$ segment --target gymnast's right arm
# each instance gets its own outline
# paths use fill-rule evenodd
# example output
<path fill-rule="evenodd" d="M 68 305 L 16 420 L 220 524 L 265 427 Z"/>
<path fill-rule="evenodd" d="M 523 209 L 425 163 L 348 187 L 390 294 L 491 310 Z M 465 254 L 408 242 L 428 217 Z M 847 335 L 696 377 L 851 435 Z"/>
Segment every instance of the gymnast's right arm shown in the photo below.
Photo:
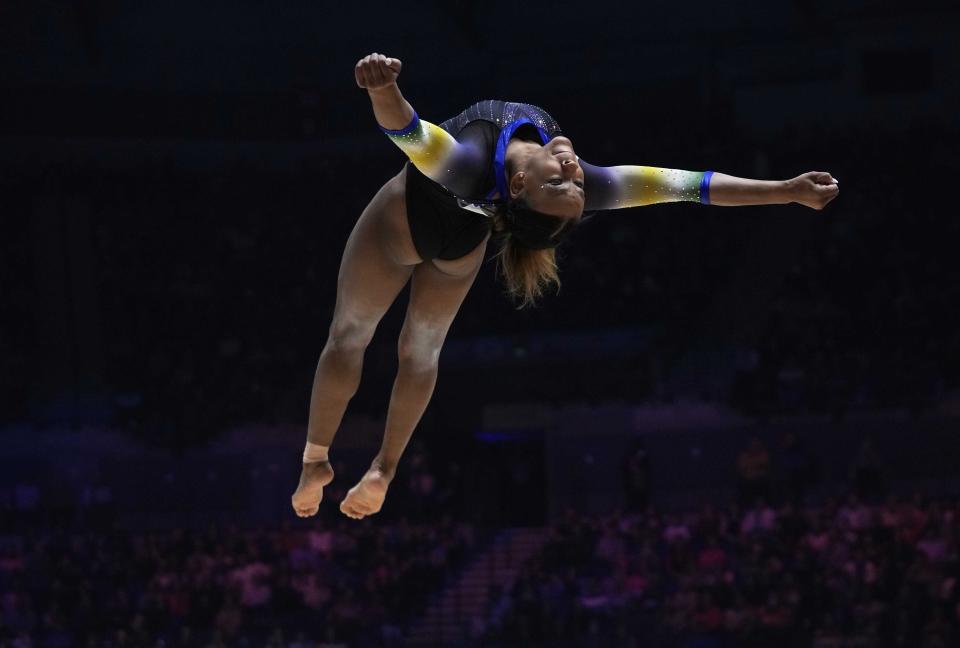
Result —
<path fill-rule="evenodd" d="M 465 176 L 477 158 L 475 152 L 460 143 L 450 134 L 438 126 L 420 118 L 399 90 L 396 81 L 402 66 L 401 60 L 378 54 L 371 54 L 360 60 L 355 67 L 356 82 L 361 88 L 366 88 L 370 97 L 375 117 L 381 128 L 423 174 L 456 192 L 457 176 Z"/>

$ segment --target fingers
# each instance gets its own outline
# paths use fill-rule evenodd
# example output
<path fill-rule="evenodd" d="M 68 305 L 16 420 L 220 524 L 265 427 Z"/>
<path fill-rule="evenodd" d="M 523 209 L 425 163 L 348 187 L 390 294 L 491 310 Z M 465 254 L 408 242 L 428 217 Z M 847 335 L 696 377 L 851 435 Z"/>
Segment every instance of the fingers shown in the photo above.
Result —
<path fill-rule="evenodd" d="M 362 88 L 366 88 L 369 84 L 369 80 L 367 77 L 367 65 L 369 56 L 360 59 L 355 67 L 355 74 L 357 85 Z"/>
<path fill-rule="evenodd" d="M 829 172 L 811 172 L 811 178 L 818 184 L 836 184 L 836 181 Z"/>
<path fill-rule="evenodd" d="M 382 61 L 386 58 L 381 55 L 376 53 L 371 56 L 369 68 L 373 87 L 380 87 L 386 84 L 384 79 L 383 68 L 385 65 Z"/>
<path fill-rule="evenodd" d="M 355 67 L 355 77 L 358 86 L 369 89 L 375 89 L 387 86 L 394 82 L 402 67 L 400 60 L 377 53 L 372 53 L 360 59 Z"/>
<path fill-rule="evenodd" d="M 828 192 L 822 204 L 821 209 L 829 203 L 836 198 L 839 193 L 839 191 L 835 189 Z"/>
<path fill-rule="evenodd" d="M 400 74 L 402 67 L 402 61 L 396 58 L 392 58 L 388 57 L 386 60 L 386 64 L 389 69 L 394 73 L 398 75 Z"/>
<path fill-rule="evenodd" d="M 839 188 L 837 184 L 823 184 L 815 186 L 815 191 L 818 195 L 818 199 L 814 208 L 821 211 L 825 206 L 839 195 Z"/>
<path fill-rule="evenodd" d="M 362 60 L 362 70 L 365 80 L 365 87 L 369 89 L 374 89 L 382 86 L 382 79 L 378 73 L 378 67 L 377 60 L 378 54 L 374 53 L 366 56 Z"/>
<path fill-rule="evenodd" d="M 359 60 L 355 67 L 355 75 L 358 86 L 365 88 L 370 87 L 372 80 L 370 76 L 370 55 L 367 55 Z"/>
<path fill-rule="evenodd" d="M 355 66 L 355 80 L 358 86 L 358 87 L 365 88 L 366 86 L 366 81 L 365 76 L 363 70 L 363 65 L 364 59 L 361 59 Z"/>
<path fill-rule="evenodd" d="M 829 172 L 809 171 L 798 176 L 791 181 L 795 197 L 793 201 L 819 211 L 839 195 L 839 183 Z"/>

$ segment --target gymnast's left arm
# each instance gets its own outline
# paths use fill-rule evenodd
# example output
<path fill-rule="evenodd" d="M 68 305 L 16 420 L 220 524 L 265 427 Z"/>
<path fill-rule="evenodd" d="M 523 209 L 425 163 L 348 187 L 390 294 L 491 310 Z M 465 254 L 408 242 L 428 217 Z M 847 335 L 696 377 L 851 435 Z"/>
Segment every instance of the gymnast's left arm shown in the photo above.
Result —
<path fill-rule="evenodd" d="M 827 172 L 811 171 L 788 180 L 762 180 L 743 178 L 712 171 L 692 171 L 646 166 L 627 165 L 607 167 L 594 166 L 581 160 L 580 164 L 585 174 L 586 210 L 616 209 L 660 203 L 685 201 L 722 206 L 736 206 L 799 203 L 819 211 L 839 194 L 838 182 Z"/>
<path fill-rule="evenodd" d="M 439 126 L 419 117 L 411 105 L 403 96 L 396 82 L 402 65 L 399 59 L 375 53 L 364 57 L 355 66 L 356 85 L 367 89 L 377 123 L 385 133 L 423 174 L 435 181 L 442 184 L 455 193 L 469 186 L 471 173 L 484 164 L 480 152 L 459 142 Z"/>

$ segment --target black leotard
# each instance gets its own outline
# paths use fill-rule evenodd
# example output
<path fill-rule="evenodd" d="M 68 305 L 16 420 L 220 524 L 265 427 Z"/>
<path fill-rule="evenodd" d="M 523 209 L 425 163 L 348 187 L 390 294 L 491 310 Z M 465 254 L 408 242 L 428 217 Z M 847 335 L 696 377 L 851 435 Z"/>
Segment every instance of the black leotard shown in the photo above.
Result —
<path fill-rule="evenodd" d="M 493 164 L 478 165 L 473 173 L 467 164 L 460 170 L 451 169 L 455 178 L 448 177 L 442 186 L 426 176 L 408 161 L 406 187 L 407 215 L 414 244 L 420 256 L 425 260 L 435 258 L 449 260 L 460 258 L 471 251 L 485 239 L 493 223 L 489 216 L 462 205 L 473 201 L 483 202 L 496 183 Z M 520 119 L 528 119 L 553 137 L 561 133 L 559 126 L 547 112 L 530 104 L 488 100 L 474 104 L 455 117 L 442 122 L 439 126 L 463 144 L 469 145 L 490 161 L 503 127 Z M 518 130 L 516 136 L 521 137 L 534 135 L 529 131 Z"/>

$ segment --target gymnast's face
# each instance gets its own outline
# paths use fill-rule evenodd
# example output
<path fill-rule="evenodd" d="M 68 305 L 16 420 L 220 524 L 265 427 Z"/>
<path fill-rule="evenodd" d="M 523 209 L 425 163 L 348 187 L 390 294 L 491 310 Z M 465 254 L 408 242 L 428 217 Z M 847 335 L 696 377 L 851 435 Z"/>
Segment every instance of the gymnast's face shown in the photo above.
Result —
<path fill-rule="evenodd" d="M 524 142 L 523 153 L 510 180 L 510 193 L 512 198 L 523 198 L 531 208 L 539 212 L 555 216 L 564 220 L 580 220 L 584 207 L 584 174 L 570 140 L 559 135 L 543 146 L 533 142 Z"/>

